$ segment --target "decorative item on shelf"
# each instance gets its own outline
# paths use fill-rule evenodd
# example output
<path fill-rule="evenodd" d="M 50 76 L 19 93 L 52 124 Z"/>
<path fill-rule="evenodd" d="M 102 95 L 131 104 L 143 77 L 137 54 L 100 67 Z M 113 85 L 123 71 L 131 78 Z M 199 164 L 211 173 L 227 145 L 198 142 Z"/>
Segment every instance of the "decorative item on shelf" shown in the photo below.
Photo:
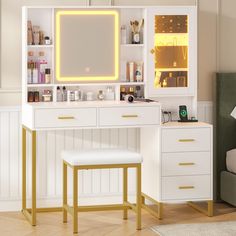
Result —
<path fill-rule="evenodd" d="M 40 30 L 39 33 L 39 43 L 40 45 L 44 45 L 44 35 L 43 31 Z"/>
<path fill-rule="evenodd" d="M 135 99 L 133 95 L 129 94 L 127 94 L 126 96 L 125 94 L 124 100 L 129 103 L 135 102 L 134 101 Z"/>
<path fill-rule="evenodd" d="M 127 44 L 127 32 L 126 25 L 121 25 L 121 44 Z"/>
<path fill-rule="evenodd" d="M 128 94 L 129 94 L 133 96 L 134 96 L 134 87 L 130 86 L 132 87 L 129 87 Z"/>
<path fill-rule="evenodd" d="M 40 27 L 35 25 L 34 27 L 33 25 L 33 44 L 35 45 L 39 45 L 40 43 L 40 37 L 39 30 L 40 32 Z"/>
<path fill-rule="evenodd" d="M 40 102 L 39 91 L 34 91 L 34 102 Z"/>
<path fill-rule="evenodd" d="M 103 101 L 105 97 L 103 90 L 99 90 L 98 95 L 97 93 L 97 98 L 98 100 Z"/>
<path fill-rule="evenodd" d="M 57 102 L 62 102 L 63 100 L 63 93 L 60 88 L 61 87 L 57 86 L 57 93 L 56 91 L 57 98 Z"/>
<path fill-rule="evenodd" d="M 135 80 L 138 82 L 142 82 L 143 80 L 143 62 L 136 62 L 135 65 L 136 63 L 135 70 Z"/>
<path fill-rule="evenodd" d="M 134 67 L 135 63 L 133 62 L 128 62 L 127 65 L 127 82 L 134 82 Z"/>
<path fill-rule="evenodd" d="M 131 28 L 131 32 L 132 36 L 131 38 L 132 44 L 140 44 L 141 41 L 140 36 L 140 32 L 143 26 L 143 24 L 144 20 L 142 18 L 140 21 L 134 20 L 135 21 L 130 21 Z"/>
<path fill-rule="evenodd" d="M 142 98 L 142 95 L 141 86 L 136 86 L 135 89 L 135 97 L 140 98 Z"/>
<path fill-rule="evenodd" d="M 45 82 L 46 84 L 50 84 L 51 82 L 51 72 L 50 68 L 45 68 Z"/>
<path fill-rule="evenodd" d="M 41 52 L 40 50 L 38 60 L 37 60 L 38 76 L 38 83 L 45 83 L 45 70 L 48 64 L 46 58 L 45 59 L 45 54 L 42 50 Z"/>
<path fill-rule="evenodd" d="M 120 90 L 120 99 L 121 101 L 125 99 L 124 98 L 127 93 L 126 92 L 126 88 L 125 87 L 121 87 Z"/>
<path fill-rule="evenodd" d="M 65 86 L 63 86 L 62 93 L 63 101 L 67 101 L 67 91 Z"/>
<path fill-rule="evenodd" d="M 177 76 L 177 87 L 187 87 L 187 80 L 186 76 Z"/>
<path fill-rule="evenodd" d="M 31 51 L 29 51 L 28 53 L 28 57 L 27 72 L 27 83 L 29 84 L 33 83 L 33 71 L 35 67 L 34 57 L 33 59 L 34 53 Z"/>
<path fill-rule="evenodd" d="M 93 92 L 90 91 L 86 93 L 86 100 L 89 101 L 93 101 L 94 100 L 94 96 Z"/>
<path fill-rule="evenodd" d="M 51 102 L 52 100 L 52 91 L 50 90 L 44 90 L 42 96 L 42 101 L 45 102 Z"/>
<path fill-rule="evenodd" d="M 28 102 L 34 102 L 34 92 L 32 91 L 28 91 Z"/>
<path fill-rule="evenodd" d="M 50 37 L 49 36 L 45 36 L 44 39 L 44 44 L 46 45 L 50 45 L 51 43 Z"/>
<path fill-rule="evenodd" d="M 176 77 L 173 77 L 173 73 L 170 72 L 168 76 L 168 77 L 165 78 L 165 79 L 167 83 L 167 87 L 177 87 Z"/>
<path fill-rule="evenodd" d="M 27 22 L 27 43 L 28 45 L 32 45 L 33 43 L 33 36 L 32 23 L 29 19 Z"/>
<path fill-rule="evenodd" d="M 105 96 L 105 100 L 115 100 L 115 93 L 112 87 L 110 86 L 109 85 L 106 89 Z"/>
<path fill-rule="evenodd" d="M 127 82 L 127 62 L 123 60 L 120 62 L 120 72 L 121 70 L 120 77 L 120 81 L 123 82 Z"/>

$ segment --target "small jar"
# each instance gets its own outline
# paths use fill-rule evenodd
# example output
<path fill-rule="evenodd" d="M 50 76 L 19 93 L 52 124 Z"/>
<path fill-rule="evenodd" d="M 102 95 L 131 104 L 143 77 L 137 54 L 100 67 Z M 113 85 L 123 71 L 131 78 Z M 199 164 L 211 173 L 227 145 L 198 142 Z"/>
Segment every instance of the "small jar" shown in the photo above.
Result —
<path fill-rule="evenodd" d="M 138 32 L 132 32 L 132 44 L 140 44 L 140 33 Z"/>
<path fill-rule="evenodd" d="M 99 101 L 100 99 L 100 101 L 104 100 L 105 96 L 102 90 L 99 90 L 97 97 Z"/>
<path fill-rule="evenodd" d="M 51 40 L 50 40 L 49 36 L 45 36 L 44 39 L 45 46 L 46 45 L 50 45 L 51 44 Z"/>

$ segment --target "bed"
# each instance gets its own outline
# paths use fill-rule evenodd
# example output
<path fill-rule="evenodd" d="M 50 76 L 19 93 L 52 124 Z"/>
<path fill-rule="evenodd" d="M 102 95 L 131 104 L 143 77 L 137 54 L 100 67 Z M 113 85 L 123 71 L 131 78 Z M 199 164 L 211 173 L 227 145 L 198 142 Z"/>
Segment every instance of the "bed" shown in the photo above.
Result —
<path fill-rule="evenodd" d="M 230 116 L 230 114 L 236 105 L 236 73 L 217 73 L 216 82 L 216 144 L 216 184 L 217 200 L 222 200 L 236 206 L 236 173 L 231 172 L 227 170 L 226 163 L 226 156 L 227 152 L 233 149 L 236 149 L 236 119 Z"/>

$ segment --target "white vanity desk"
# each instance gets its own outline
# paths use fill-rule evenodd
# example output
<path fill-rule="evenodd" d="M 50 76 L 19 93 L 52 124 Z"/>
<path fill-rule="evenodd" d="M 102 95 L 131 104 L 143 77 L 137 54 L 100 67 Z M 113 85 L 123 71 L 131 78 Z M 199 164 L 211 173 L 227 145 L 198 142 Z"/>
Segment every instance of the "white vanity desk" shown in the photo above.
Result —
<path fill-rule="evenodd" d="M 152 102 L 148 103 L 144 102 L 139 102 L 129 103 L 117 101 L 101 101 L 103 102 L 96 101 L 88 102 L 84 102 L 42 103 L 28 103 L 23 105 L 22 110 L 22 123 L 23 127 L 22 132 L 22 159 L 23 157 L 22 166 L 22 211 L 32 225 L 36 225 L 36 212 L 49 211 L 61 211 L 62 207 L 56 208 L 36 208 L 36 203 L 37 199 L 36 194 L 36 151 L 37 145 L 36 140 L 36 132 L 41 130 L 70 129 L 92 129 L 107 128 L 152 127 L 160 127 L 160 116 L 161 112 L 160 103 L 156 102 Z M 27 129 L 31 133 L 32 143 L 32 209 L 27 209 L 26 204 L 26 133 Z M 156 145 L 154 140 L 151 142 Z"/>
<path fill-rule="evenodd" d="M 22 211 L 32 225 L 36 225 L 36 212 L 49 211 L 61 211 L 61 207 L 43 208 L 36 208 L 36 203 L 37 199 L 36 194 L 36 132 L 41 130 L 70 129 L 74 129 L 125 128 L 134 127 L 141 128 L 140 137 L 140 150 L 143 156 L 142 179 L 142 188 L 143 198 L 150 200 L 158 206 L 158 212 L 153 212 L 144 204 L 142 206 L 160 219 L 162 218 L 162 202 L 170 202 L 191 201 L 190 204 L 194 207 L 203 212 L 203 210 L 197 207 L 191 202 L 196 201 L 208 201 L 208 211 L 204 211 L 208 216 L 212 215 L 212 150 L 212 126 L 204 123 L 184 123 L 172 122 L 167 124 L 161 125 L 161 105 L 157 102 L 139 102 L 129 103 L 117 101 L 93 101 L 95 102 L 47 103 L 28 103 L 23 106 L 23 110 L 22 155 L 23 159 L 22 170 Z M 32 133 L 32 209 L 26 209 L 26 130 Z"/>

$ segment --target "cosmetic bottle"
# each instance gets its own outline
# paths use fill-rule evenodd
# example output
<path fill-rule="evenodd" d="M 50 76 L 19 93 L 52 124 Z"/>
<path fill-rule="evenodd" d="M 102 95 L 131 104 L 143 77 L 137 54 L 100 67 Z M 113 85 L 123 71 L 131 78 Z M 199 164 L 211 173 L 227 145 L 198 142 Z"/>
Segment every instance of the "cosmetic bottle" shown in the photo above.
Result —
<path fill-rule="evenodd" d="M 46 68 L 45 71 L 45 82 L 46 84 L 50 84 L 51 82 L 51 75 L 50 68 Z"/>
<path fill-rule="evenodd" d="M 57 96 L 57 102 L 62 102 L 63 100 L 63 98 L 61 90 L 59 86 L 57 86 L 57 94 L 56 92 Z"/>
<path fill-rule="evenodd" d="M 29 51 L 28 54 L 28 59 L 27 74 L 27 80 L 28 84 L 34 83 L 33 82 L 33 74 L 34 64 L 34 60 L 33 55 L 34 55 L 32 51 Z"/>
<path fill-rule="evenodd" d="M 126 44 L 127 42 L 127 32 L 126 25 L 122 25 L 121 28 L 121 44 Z"/>
<path fill-rule="evenodd" d="M 63 101 L 67 101 L 67 93 L 66 88 L 64 85 L 63 88 L 62 93 Z"/>
<path fill-rule="evenodd" d="M 47 64 L 48 64 L 44 55 L 44 52 L 42 51 L 39 52 L 39 57 L 37 62 L 38 72 L 38 77 L 39 83 L 45 83 L 45 70 L 47 66 Z"/>
<path fill-rule="evenodd" d="M 106 100 L 115 100 L 115 95 L 114 91 L 112 87 L 108 86 L 106 90 L 105 97 Z"/>
<path fill-rule="evenodd" d="M 124 100 L 125 94 L 126 96 L 126 88 L 125 87 L 121 87 L 120 92 L 120 100 Z"/>
<path fill-rule="evenodd" d="M 135 76 L 135 80 L 138 82 L 142 82 L 143 81 L 143 77 L 142 73 L 143 63 L 142 62 L 138 62 L 136 63 Z"/>
<path fill-rule="evenodd" d="M 34 63 L 32 73 L 32 82 L 35 84 L 39 83 L 38 82 L 38 72 L 37 65 L 38 64 Z"/>

